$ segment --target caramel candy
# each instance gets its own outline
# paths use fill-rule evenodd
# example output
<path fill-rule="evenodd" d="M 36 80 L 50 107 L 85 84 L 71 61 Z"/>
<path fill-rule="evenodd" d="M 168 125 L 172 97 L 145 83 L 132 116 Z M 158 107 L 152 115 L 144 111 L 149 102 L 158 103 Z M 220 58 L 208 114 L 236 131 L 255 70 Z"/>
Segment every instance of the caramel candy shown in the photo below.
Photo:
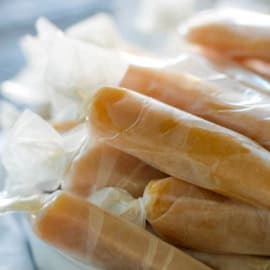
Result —
<path fill-rule="evenodd" d="M 186 38 L 191 42 L 217 51 L 223 55 L 236 58 L 256 58 L 264 60 L 270 60 L 270 54 L 269 50 L 270 44 L 270 16 L 265 14 L 251 11 L 236 9 L 230 9 L 216 10 L 214 9 L 197 15 L 180 29 L 180 33 L 185 35 Z"/>
<path fill-rule="evenodd" d="M 34 228 L 37 235 L 43 240 L 55 247 L 87 264 L 94 264 L 102 269 L 113 270 L 127 269 L 132 270 L 148 269 L 155 270 L 165 269 L 170 270 L 177 270 L 180 268 L 188 270 L 206 270 L 211 268 L 209 268 L 178 249 L 164 242 L 148 232 L 141 228 L 120 218 L 116 217 L 105 211 L 84 200 L 67 193 L 60 193 L 49 203 L 44 208 L 34 220 Z"/>
<path fill-rule="evenodd" d="M 254 140 L 269 150 L 270 150 L 270 87 L 268 90 L 260 90 L 250 87 L 249 82 L 245 85 L 229 78 L 225 75 L 217 71 L 207 72 L 200 76 L 195 76 L 181 71 L 177 71 L 177 63 L 174 70 L 166 70 L 134 66 L 130 66 L 124 78 L 121 83 L 121 86 L 154 98 L 175 107 L 201 117 L 207 120 L 238 132 Z"/>
<path fill-rule="evenodd" d="M 146 205 L 147 219 L 157 233 L 164 239 L 173 244 L 207 252 L 218 253 L 258 255 L 270 255 L 270 236 L 269 232 L 270 222 L 270 214 L 269 210 L 261 209 L 230 199 L 212 192 L 187 183 L 179 179 L 171 177 L 156 181 L 150 182 L 145 190 L 144 199 Z"/>
<path fill-rule="evenodd" d="M 133 155 L 163 172 L 186 181 L 213 191 L 257 205 L 270 207 L 270 153 L 249 139 L 237 133 L 150 98 L 129 90 L 105 87 L 97 92 L 93 99 L 89 114 L 89 124 L 92 131 L 106 142 L 121 150 Z"/>

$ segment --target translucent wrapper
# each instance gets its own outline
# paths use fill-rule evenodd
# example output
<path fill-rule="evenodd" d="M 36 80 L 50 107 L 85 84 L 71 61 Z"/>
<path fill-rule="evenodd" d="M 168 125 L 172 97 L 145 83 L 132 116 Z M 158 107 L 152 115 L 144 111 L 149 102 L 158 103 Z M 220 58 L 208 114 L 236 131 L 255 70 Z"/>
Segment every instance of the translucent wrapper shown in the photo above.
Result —
<path fill-rule="evenodd" d="M 168 174 L 213 191 L 257 205 L 269 207 L 270 173 L 270 153 L 249 139 L 237 133 L 150 98 L 128 90 L 105 87 L 97 92 L 90 107 L 89 118 L 89 124 L 93 132 L 107 143 L 140 159 L 158 169 Z"/>
<path fill-rule="evenodd" d="M 157 181 L 150 182 L 147 187 L 144 194 L 144 201 L 147 214 L 147 219 L 155 230 L 161 237 L 174 244 L 202 251 L 217 253 L 259 255 L 269 256 L 270 252 L 269 245 L 270 241 L 269 234 L 270 211 L 263 209 L 259 209 L 230 199 L 209 191 L 187 183 L 179 179 L 171 177 Z"/>
<path fill-rule="evenodd" d="M 65 187 L 73 192 L 83 196 L 87 196 L 93 192 L 106 186 L 111 186 L 123 188 L 135 197 L 142 196 L 145 187 L 150 180 L 154 179 L 158 179 L 165 176 L 165 174 L 150 166 L 130 155 L 103 143 L 90 144 L 90 146 L 81 153 L 81 155 L 76 158 L 73 163 L 69 173 L 69 181 Z"/>
<path fill-rule="evenodd" d="M 184 34 L 187 39 L 192 42 L 212 49 L 231 57 L 246 58 L 256 58 L 264 60 L 270 60 L 269 48 L 270 44 L 270 34 L 269 30 L 270 26 L 270 16 L 265 14 L 251 11 L 236 9 L 220 9 L 218 10 L 214 9 L 195 15 L 195 17 L 189 20 L 179 31 Z"/>
<path fill-rule="evenodd" d="M 66 193 L 59 193 L 52 200 L 46 203 L 36 216 L 33 224 L 35 232 L 41 239 L 78 259 L 86 264 L 92 264 L 96 265 L 102 269 L 158 269 L 179 269 L 179 265 L 185 269 L 210 269 L 178 249 L 169 245 L 141 228 L 118 217 L 116 217 L 90 203 Z"/>
<path fill-rule="evenodd" d="M 5 190 L 9 194 L 18 194 L 25 195 L 34 194 L 41 190 L 53 190 L 57 188 L 67 161 L 67 158 L 63 158 L 65 151 L 63 141 L 60 135 L 47 123 L 35 114 L 29 111 L 25 111 L 18 119 L 9 133 L 5 147 L 3 151 L 2 158 L 3 163 L 7 171 L 7 177 Z"/>
<path fill-rule="evenodd" d="M 87 131 L 83 128 L 86 126 L 81 126 L 71 132 L 64 135 L 59 133 L 47 122 L 37 115 L 27 110 L 22 113 L 13 126 L 7 133 L 6 143 L 2 153 L 2 161 L 7 173 L 7 178 L 5 182 L 5 193 L 9 196 L 26 196 L 39 194 L 39 193 L 52 191 L 58 188 L 65 178 L 65 173 L 70 164 L 81 148 L 86 140 Z"/>

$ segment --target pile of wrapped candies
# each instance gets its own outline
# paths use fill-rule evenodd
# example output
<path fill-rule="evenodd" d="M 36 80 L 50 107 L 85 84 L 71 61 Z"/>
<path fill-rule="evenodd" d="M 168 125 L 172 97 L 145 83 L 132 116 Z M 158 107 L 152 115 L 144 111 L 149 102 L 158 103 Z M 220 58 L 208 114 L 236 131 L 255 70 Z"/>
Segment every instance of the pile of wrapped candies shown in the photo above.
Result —
<path fill-rule="evenodd" d="M 37 36 L 26 36 L 21 43 L 28 60 L 26 67 L 16 78 L 3 83 L 2 87 L 5 94 L 19 89 L 21 97 L 30 96 L 32 104 L 39 104 L 39 115 L 29 110 L 21 112 L 9 105 L 1 117 L 6 119 L 6 141 L 2 156 L 3 163 L 7 172 L 5 186 L 0 205 L 1 212 L 16 211 L 26 212 L 34 234 L 47 244 L 86 268 L 116 270 L 125 269 L 174 270 L 178 269 L 191 270 L 215 269 L 222 270 L 242 270 L 269 269 L 270 263 L 270 211 L 270 80 L 270 16 L 254 12 L 234 9 L 230 10 L 211 10 L 200 13 L 182 24 L 176 33 L 180 42 L 185 44 L 174 57 L 164 57 L 125 41 L 117 31 L 107 16 L 100 15 L 77 24 L 63 32 L 44 18 L 37 22 Z"/>

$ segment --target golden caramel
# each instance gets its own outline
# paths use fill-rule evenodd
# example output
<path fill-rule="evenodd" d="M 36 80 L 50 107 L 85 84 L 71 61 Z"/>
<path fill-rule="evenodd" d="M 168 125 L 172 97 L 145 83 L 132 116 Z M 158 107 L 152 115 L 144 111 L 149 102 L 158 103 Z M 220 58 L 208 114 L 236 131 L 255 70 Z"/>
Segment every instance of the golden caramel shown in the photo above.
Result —
<path fill-rule="evenodd" d="M 146 205 L 147 219 L 155 231 L 164 239 L 173 244 L 207 252 L 233 254 L 264 255 L 269 257 L 270 251 L 270 239 L 268 230 L 270 223 L 270 213 L 268 210 L 260 209 L 230 199 L 187 183 L 179 179 L 170 177 L 158 181 L 154 181 L 147 185 L 144 195 Z"/>
<path fill-rule="evenodd" d="M 145 96 L 123 89 L 104 88 L 99 90 L 93 100 L 89 116 L 89 123 L 93 132 L 112 146 L 130 154 L 168 174 L 194 184 L 237 199 L 256 205 L 270 207 L 270 156 L 269 152 L 244 136 L 224 128 Z M 112 120 L 110 125 L 101 121 L 97 114 L 99 106 L 106 102 L 106 110 L 102 111 Z M 122 100 L 111 104 L 107 101 L 118 92 L 122 92 L 123 96 Z M 169 119 L 174 123 L 163 131 L 164 122 Z"/>
<path fill-rule="evenodd" d="M 270 20 L 270 16 L 262 13 L 258 13 L 250 11 L 237 9 L 222 9 L 218 10 L 211 10 L 207 12 L 203 12 L 190 20 L 180 32 L 185 34 L 186 38 L 191 42 L 217 51 L 223 55 L 226 55 L 230 57 L 243 58 L 256 58 L 264 60 L 270 60 L 270 54 L 268 49 L 270 45 L 270 37 L 269 32 Z"/>
<path fill-rule="evenodd" d="M 269 95 L 266 92 L 253 89 L 253 96 L 257 99 L 253 99 L 249 92 L 251 88 L 229 79 L 212 80 L 213 82 L 174 70 L 163 70 L 134 66 L 130 66 L 120 85 L 123 87 L 128 88 L 140 93 L 154 98 L 175 107 L 188 112 L 225 127 L 231 129 L 251 138 L 256 141 L 261 145 L 270 150 L 270 111 L 267 105 L 270 101 Z"/>
<path fill-rule="evenodd" d="M 94 264 L 103 269 L 114 270 L 126 269 L 135 270 L 145 269 L 158 270 L 163 269 L 174 270 L 178 270 L 180 266 L 188 270 L 204 270 L 211 269 L 187 255 L 178 249 L 164 242 L 140 227 L 114 216 L 107 212 L 82 199 L 73 196 L 67 193 L 60 193 L 49 205 L 45 206 L 42 213 L 35 220 L 35 230 L 37 235 L 43 240 L 64 252 L 78 259 L 87 264 Z"/>

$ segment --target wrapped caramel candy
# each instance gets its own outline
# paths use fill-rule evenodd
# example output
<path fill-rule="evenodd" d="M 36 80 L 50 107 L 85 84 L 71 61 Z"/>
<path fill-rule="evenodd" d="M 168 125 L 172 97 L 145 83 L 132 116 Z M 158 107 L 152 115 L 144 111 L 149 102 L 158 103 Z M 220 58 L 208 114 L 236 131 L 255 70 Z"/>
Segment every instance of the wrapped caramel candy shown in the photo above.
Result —
<path fill-rule="evenodd" d="M 66 193 L 60 193 L 48 203 L 39 211 L 34 220 L 34 227 L 35 231 L 40 238 L 48 243 L 87 264 L 94 264 L 103 269 L 113 270 L 126 269 L 145 269 L 158 270 L 163 268 L 170 270 L 182 268 L 189 270 L 196 270 L 211 269 L 187 255 L 178 249 L 160 240 L 140 227 L 114 216 L 90 203 Z"/>
<path fill-rule="evenodd" d="M 151 210 L 154 212 L 164 212 L 161 216 L 152 221 L 155 225 L 163 224 L 162 228 L 167 227 L 168 232 L 177 230 L 175 233 L 175 239 L 182 231 L 182 224 L 186 222 L 185 230 L 182 235 L 187 238 L 196 238 L 201 239 L 202 237 L 195 232 L 193 236 L 186 233 L 193 231 L 196 218 L 196 223 L 200 223 L 200 227 L 209 226 L 213 219 L 223 222 L 226 218 L 230 218 L 227 211 L 229 206 L 236 216 L 231 215 L 231 223 L 235 224 L 236 219 L 240 222 L 245 215 L 245 219 L 254 219 L 254 225 L 262 216 L 267 216 L 259 213 L 266 212 L 257 209 L 259 215 L 254 215 L 254 208 L 246 206 L 249 211 L 244 212 L 245 205 L 231 200 L 171 177 L 151 182 L 148 186 L 143 198 L 134 199 L 125 191 L 118 188 L 105 188 L 96 192 L 92 193 L 89 199 L 94 204 L 107 210 L 115 215 L 125 219 L 140 226 L 144 226 L 145 213 L 144 206 L 148 210 L 148 214 L 152 215 Z M 188 249 L 184 251 L 213 268 L 219 270 L 242 270 L 266 269 L 269 265 L 269 257 L 228 254 L 209 253 Z M 215 237 L 216 242 L 219 248 L 224 244 L 224 240 L 219 243 L 220 238 L 216 236 L 216 231 L 221 228 L 210 227 L 214 229 L 211 237 Z M 224 234 L 232 232 L 228 237 L 230 241 L 237 233 L 237 229 L 232 231 L 229 223 L 228 230 L 223 230 Z M 243 229 L 246 233 L 246 237 L 253 242 L 249 237 L 249 233 L 255 234 L 251 232 L 246 232 L 247 226 L 244 224 Z M 239 236 L 235 236 L 235 245 L 239 244 Z M 183 214 L 183 222 L 179 225 L 178 221 L 182 219 Z M 216 224 L 219 227 L 223 228 L 225 226 Z M 191 221 L 186 220 L 188 215 Z M 202 229 L 198 228 L 198 230 L 202 233 Z M 221 208 L 225 209 L 224 214 Z M 209 208 L 206 213 L 205 208 Z M 252 226 L 254 230 L 257 226 Z M 187 209 L 188 204 L 191 208 Z M 207 220 L 208 216 L 210 221 Z M 187 227 L 192 229 L 186 229 Z"/>
<path fill-rule="evenodd" d="M 269 210 L 259 209 L 241 202 L 235 201 L 212 192 L 171 177 L 157 181 L 153 181 L 148 184 L 144 194 L 144 199 L 147 215 L 147 219 L 158 234 L 168 241 L 174 244 L 202 251 L 215 253 L 261 255 L 270 255 L 270 239 L 268 231 L 270 220 L 270 214 Z"/>
<path fill-rule="evenodd" d="M 270 123 L 269 119 L 270 115 L 270 93 L 269 82 L 264 84 L 262 79 L 259 90 L 254 88 L 253 80 L 240 79 L 246 81 L 245 85 L 231 79 L 224 74 L 216 71 L 210 66 L 198 70 L 193 72 L 189 71 L 187 66 L 193 67 L 195 71 L 195 65 L 205 65 L 205 61 L 201 61 L 189 56 L 187 61 L 182 60 L 175 64 L 174 68 L 168 69 L 160 69 L 135 66 L 130 66 L 125 76 L 120 85 L 154 98 L 173 106 L 201 117 L 205 119 L 223 126 L 241 133 L 253 139 L 268 149 L 270 149 Z M 222 68 L 227 70 L 226 72 L 231 74 L 234 72 L 227 67 Z M 245 78 L 250 76 L 242 72 L 239 76 Z"/>
<path fill-rule="evenodd" d="M 185 34 L 186 38 L 190 41 L 199 45 L 204 46 L 231 57 L 244 58 L 256 58 L 264 60 L 270 60 L 270 54 L 268 49 L 270 45 L 270 16 L 268 15 L 251 11 L 236 9 L 225 9 L 213 10 L 203 12 L 193 18 L 179 30 Z"/>
<path fill-rule="evenodd" d="M 270 153 L 249 139 L 237 133 L 214 124 L 150 98 L 128 90 L 106 87 L 99 90 L 93 99 L 89 114 L 89 124 L 98 137 L 117 148 L 134 156 L 168 174 L 213 191 L 257 205 L 269 207 L 270 203 L 269 197 L 270 189 Z"/>

